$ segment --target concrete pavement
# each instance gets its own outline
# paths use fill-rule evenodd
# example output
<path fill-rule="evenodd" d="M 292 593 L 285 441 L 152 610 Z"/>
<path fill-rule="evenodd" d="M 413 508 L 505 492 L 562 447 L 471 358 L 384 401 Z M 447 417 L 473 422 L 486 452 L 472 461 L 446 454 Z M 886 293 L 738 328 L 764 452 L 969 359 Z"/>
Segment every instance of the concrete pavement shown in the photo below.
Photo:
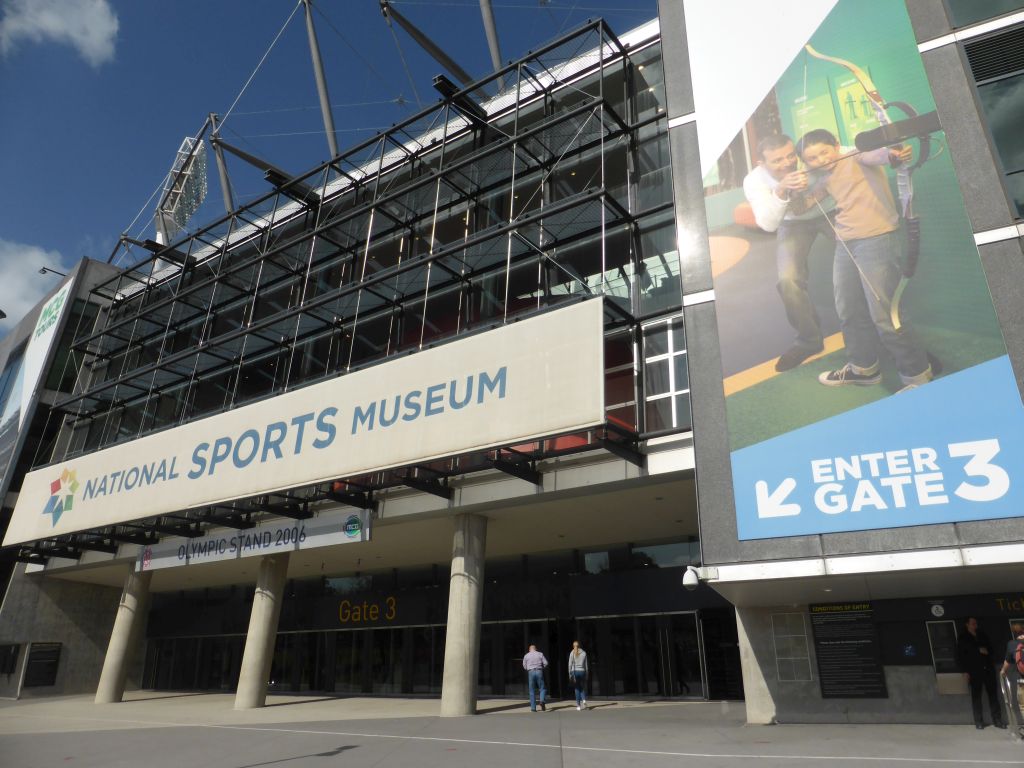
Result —
<path fill-rule="evenodd" d="M 547 713 L 531 713 L 524 701 L 483 700 L 478 716 L 440 719 L 438 699 L 270 697 L 266 708 L 236 712 L 232 709 L 233 695 L 137 692 L 120 704 L 94 705 L 90 696 L 0 702 L 0 768 L 103 767 L 177 768 L 199 766 L 214 768 L 410 767 L 563 768 L 658 768 L 681 765 L 708 768 L 830 766 L 927 767 L 1024 765 L 1024 745 L 992 727 L 978 732 L 973 726 L 897 725 L 825 725 L 745 726 L 743 703 L 599 701 L 587 712 L 577 712 L 573 703 L 554 702 Z"/>

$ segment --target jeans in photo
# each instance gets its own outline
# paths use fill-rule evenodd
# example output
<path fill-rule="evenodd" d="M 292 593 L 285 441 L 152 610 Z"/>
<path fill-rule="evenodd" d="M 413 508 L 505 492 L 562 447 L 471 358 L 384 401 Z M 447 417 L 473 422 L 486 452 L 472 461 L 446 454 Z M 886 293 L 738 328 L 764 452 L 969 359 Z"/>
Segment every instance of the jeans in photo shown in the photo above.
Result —
<path fill-rule="evenodd" d="M 902 274 L 898 264 L 900 244 L 900 230 L 878 236 L 836 242 L 833 272 L 836 305 L 849 361 L 859 368 L 869 369 L 879 361 L 877 344 L 879 340 L 896 362 L 901 378 L 905 384 L 922 384 L 930 378 L 929 360 L 905 321 L 897 331 L 891 319 L 891 301 Z"/>
<path fill-rule="evenodd" d="M 528 671 L 528 682 L 531 711 L 536 711 L 538 701 L 536 697 L 537 688 L 539 690 L 539 703 L 544 704 L 547 692 L 545 687 L 544 674 L 543 669 L 533 669 Z"/>
<path fill-rule="evenodd" d="M 808 258 L 815 238 L 820 235 L 830 242 L 835 240 L 834 233 L 825 215 L 806 220 L 783 220 L 777 231 L 777 267 L 778 279 L 777 288 L 783 303 L 788 321 L 797 334 L 796 344 L 807 349 L 817 349 L 823 344 L 823 336 L 818 315 L 808 292 L 809 265 Z"/>
<path fill-rule="evenodd" d="M 574 670 L 572 674 L 572 681 L 574 686 L 576 703 L 579 707 L 586 698 L 585 686 L 586 680 L 586 673 L 581 670 Z"/>

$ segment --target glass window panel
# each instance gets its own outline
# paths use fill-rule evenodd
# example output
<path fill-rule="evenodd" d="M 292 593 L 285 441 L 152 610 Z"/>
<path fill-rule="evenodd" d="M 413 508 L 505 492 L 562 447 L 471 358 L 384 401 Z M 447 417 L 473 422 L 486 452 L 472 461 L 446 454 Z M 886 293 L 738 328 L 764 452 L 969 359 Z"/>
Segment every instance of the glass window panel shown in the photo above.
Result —
<path fill-rule="evenodd" d="M 614 336 L 606 337 L 605 342 L 605 367 L 610 368 L 633 363 L 633 347 L 630 335 L 625 333 L 621 333 Z"/>
<path fill-rule="evenodd" d="M 1024 116 L 1024 73 L 979 86 L 977 90 L 985 116 L 1000 158 L 1006 171 L 1011 172 L 1024 170 L 1024 133 L 1021 129 L 1022 116 Z"/>
<path fill-rule="evenodd" d="M 667 393 L 671 391 L 669 362 L 668 358 L 656 361 L 647 363 L 645 367 L 646 372 L 645 385 L 646 393 L 648 397 Z"/>
<path fill-rule="evenodd" d="M 606 413 L 608 420 L 628 429 L 632 430 L 636 430 L 636 410 L 635 406 L 631 404 L 619 408 L 609 409 Z"/>
<path fill-rule="evenodd" d="M 661 568 L 676 567 L 683 567 L 692 563 L 692 550 L 690 542 L 678 542 L 665 544 L 633 546 L 632 550 L 634 555 L 644 558 L 645 563 Z"/>
<path fill-rule="evenodd" d="M 673 345 L 673 352 L 679 352 L 686 349 L 685 334 L 685 328 L 684 319 L 681 315 L 671 319 L 671 326 Z"/>
<path fill-rule="evenodd" d="M 661 323 L 644 328 L 644 350 L 645 358 L 650 358 L 668 352 L 668 326 L 664 324 Z"/>
<path fill-rule="evenodd" d="M 676 410 L 676 423 L 673 425 L 680 428 L 688 428 L 692 426 L 690 406 L 690 398 L 689 394 L 683 394 L 675 396 Z"/>
<path fill-rule="evenodd" d="M 1024 1 L 1020 0 L 947 0 L 950 20 L 956 28 L 1005 14 L 1024 7 Z"/>
<path fill-rule="evenodd" d="M 641 226 L 641 248 L 642 268 L 638 280 L 641 298 L 641 314 L 646 315 L 680 306 L 682 302 L 682 296 L 679 272 L 679 257 L 676 249 L 675 230 L 672 221 L 659 215 L 656 221 L 644 222 Z"/>
<path fill-rule="evenodd" d="M 684 352 L 684 354 L 673 356 L 672 361 L 674 377 L 674 387 L 675 391 L 688 390 L 689 388 L 687 356 Z"/>
<path fill-rule="evenodd" d="M 1018 217 L 1024 217 L 1024 172 L 1007 176 L 1007 183 L 1010 195 L 1015 205 Z"/>
<path fill-rule="evenodd" d="M 594 552 L 584 553 L 584 571 L 589 574 L 600 574 L 608 571 L 610 567 L 609 560 L 609 554 L 606 550 L 601 552 Z"/>
<path fill-rule="evenodd" d="M 614 405 L 631 402 L 634 398 L 633 386 L 635 382 L 632 369 L 626 369 L 606 374 L 605 385 L 605 401 L 607 405 Z"/>
<path fill-rule="evenodd" d="M 672 403 L 671 398 L 663 398 L 656 400 L 647 402 L 645 410 L 646 416 L 646 431 L 655 431 L 672 428 L 674 426 L 672 422 Z"/>

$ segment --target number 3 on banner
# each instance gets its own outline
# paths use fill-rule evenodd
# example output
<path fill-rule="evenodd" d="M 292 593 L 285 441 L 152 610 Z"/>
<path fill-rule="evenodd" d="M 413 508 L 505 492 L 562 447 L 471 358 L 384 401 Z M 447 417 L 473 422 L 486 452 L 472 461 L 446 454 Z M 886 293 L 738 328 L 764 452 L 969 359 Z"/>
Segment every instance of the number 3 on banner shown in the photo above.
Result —
<path fill-rule="evenodd" d="M 1000 451 L 999 441 L 995 439 L 950 444 L 948 448 L 950 457 L 970 457 L 963 470 L 969 477 L 981 477 L 987 480 L 983 485 L 975 485 L 965 482 L 961 483 L 953 493 L 958 496 L 969 501 L 985 502 L 999 499 L 1008 492 L 1010 485 L 1009 475 L 1003 468 L 990 462 Z"/>

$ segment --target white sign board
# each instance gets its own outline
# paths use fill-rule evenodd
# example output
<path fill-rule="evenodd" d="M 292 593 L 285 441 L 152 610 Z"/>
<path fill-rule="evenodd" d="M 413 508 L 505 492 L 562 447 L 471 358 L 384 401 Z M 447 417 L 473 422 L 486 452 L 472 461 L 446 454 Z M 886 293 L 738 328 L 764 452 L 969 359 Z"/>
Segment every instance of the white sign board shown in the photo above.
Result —
<path fill-rule="evenodd" d="M 228 560 L 368 541 L 370 537 L 370 513 L 366 511 L 350 512 L 335 510 L 307 520 L 275 520 L 249 529 L 211 532 L 204 536 L 192 538 L 172 537 L 142 549 L 136 563 L 136 571 L 142 571 Z"/>
<path fill-rule="evenodd" d="M 603 303 L 598 298 L 508 325 L 174 428 L 29 473 L 25 478 L 4 542 L 5 546 L 429 460 L 598 425 L 604 422 Z"/>

